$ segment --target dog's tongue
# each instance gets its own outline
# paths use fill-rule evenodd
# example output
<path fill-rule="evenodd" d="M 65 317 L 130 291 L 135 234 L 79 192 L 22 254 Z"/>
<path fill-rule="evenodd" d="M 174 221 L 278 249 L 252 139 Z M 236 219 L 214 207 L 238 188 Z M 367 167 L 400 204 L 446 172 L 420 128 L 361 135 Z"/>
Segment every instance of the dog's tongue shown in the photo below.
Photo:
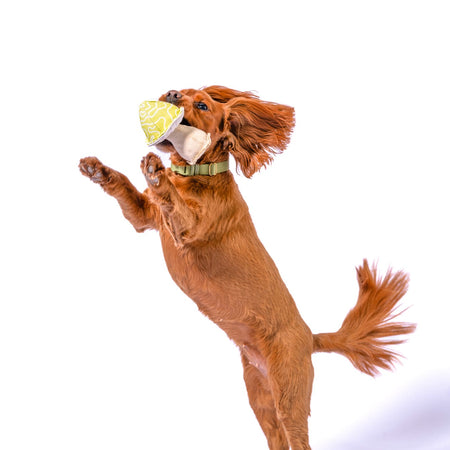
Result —
<path fill-rule="evenodd" d="M 211 143 L 210 135 L 197 128 L 180 124 L 184 115 L 184 109 L 176 106 L 170 103 L 159 101 L 146 101 L 141 104 L 139 111 L 141 125 L 146 136 L 148 145 L 151 146 L 166 140 L 170 141 L 178 154 L 190 164 L 193 165 L 204 153 Z"/>

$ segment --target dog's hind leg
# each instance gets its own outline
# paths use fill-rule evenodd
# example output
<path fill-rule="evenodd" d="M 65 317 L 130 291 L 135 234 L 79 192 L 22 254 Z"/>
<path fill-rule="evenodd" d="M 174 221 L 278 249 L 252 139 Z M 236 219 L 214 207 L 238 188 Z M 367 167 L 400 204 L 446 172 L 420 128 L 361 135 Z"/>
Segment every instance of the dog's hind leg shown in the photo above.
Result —
<path fill-rule="evenodd" d="M 296 347 L 287 349 L 286 345 L 282 345 L 273 352 L 274 358 L 272 361 L 268 360 L 268 369 L 269 385 L 272 391 L 278 418 L 282 422 L 291 450 L 309 450 L 308 425 L 308 419 L 310 412 L 310 404 L 313 378 L 314 374 L 310 353 L 303 351 Z"/>
<path fill-rule="evenodd" d="M 267 439 L 270 450 L 289 450 L 289 445 L 283 427 L 277 416 L 274 402 L 267 378 L 260 372 L 260 370 L 250 363 L 246 356 L 242 353 L 242 359 L 244 370 L 244 378 L 246 385 L 250 404 Z"/>

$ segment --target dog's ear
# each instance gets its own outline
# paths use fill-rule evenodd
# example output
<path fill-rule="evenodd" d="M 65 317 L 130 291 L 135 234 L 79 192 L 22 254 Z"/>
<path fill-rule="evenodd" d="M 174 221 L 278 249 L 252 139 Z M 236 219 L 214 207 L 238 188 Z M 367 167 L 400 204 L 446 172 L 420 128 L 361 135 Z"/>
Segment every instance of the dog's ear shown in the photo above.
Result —
<path fill-rule="evenodd" d="M 294 109 L 288 106 L 263 101 L 255 97 L 239 97 L 229 100 L 226 104 L 225 125 L 228 129 L 228 140 L 229 150 L 245 176 L 249 178 L 257 171 L 272 161 L 273 155 L 282 152 L 289 143 L 291 133 L 295 124 Z"/>
<path fill-rule="evenodd" d="M 240 91 L 217 85 L 202 88 L 202 90 L 206 92 L 213 100 L 222 103 L 226 103 L 230 100 L 237 97 L 252 98 L 257 98 L 256 95 L 249 91 Z"/>

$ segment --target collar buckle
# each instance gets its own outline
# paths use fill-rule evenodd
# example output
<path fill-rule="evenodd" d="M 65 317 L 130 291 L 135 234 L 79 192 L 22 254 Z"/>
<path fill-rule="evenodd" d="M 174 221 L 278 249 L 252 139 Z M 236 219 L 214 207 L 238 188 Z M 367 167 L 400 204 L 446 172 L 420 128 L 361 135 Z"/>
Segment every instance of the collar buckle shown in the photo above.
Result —
<path fill-rule="evenodd" d="M 208 169 L 208 174 L 209 176 L 213 176 L 217 175 L 217 163 L 210 163 Z"/>

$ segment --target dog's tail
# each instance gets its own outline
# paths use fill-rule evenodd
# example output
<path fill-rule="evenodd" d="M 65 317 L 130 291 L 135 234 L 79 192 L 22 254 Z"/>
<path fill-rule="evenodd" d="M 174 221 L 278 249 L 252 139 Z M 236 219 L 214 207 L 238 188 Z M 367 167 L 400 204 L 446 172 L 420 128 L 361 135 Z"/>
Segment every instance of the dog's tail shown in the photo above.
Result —
<path fill-rule="evenodd" d="M 348 314 L 339 330 L 334 333 L 322 333 L 314 335 L 314 352 L 335 352 L 346 356 L 357 369 L 372 376 L 377 375 L 380 369 L 392 369 L 394 364 L 399 359 L 399 354 L 385 347 L 405 341 L 395 337 L 412 333 L 415 329 L 415 324 L 390 321 L 402 313 L 397 310 L 399 301 L 407 290 L 409 278 L 404 272 L 393 273 L 390 269 L 383 279 L 377 278 L 376 266 L 370 269 L 366 259 L 363 265 L 357 269 L 357 276 L 360 289 L 357 304 Z"/>

